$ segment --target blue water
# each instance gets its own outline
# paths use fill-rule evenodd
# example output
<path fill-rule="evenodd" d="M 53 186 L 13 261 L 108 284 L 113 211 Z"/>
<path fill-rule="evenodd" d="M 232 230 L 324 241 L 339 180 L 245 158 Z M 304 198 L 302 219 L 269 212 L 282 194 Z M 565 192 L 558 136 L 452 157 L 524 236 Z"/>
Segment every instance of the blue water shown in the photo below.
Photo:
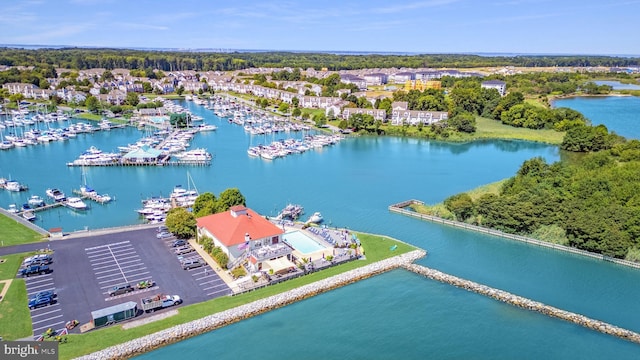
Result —
<path fill-rule="evenodd" d="M 135 211 L 143 197 L 166 194 L 177 184 L 187 185 L 187 170 L 200 192 L 209 191 L 217 194 L 229 187 L 238 187 L 246 198 L 248 206 L 265 215 L 274 215 L 288 203 L 300 203 L 308 214 L 321 210 L 326 224 L 388 235 L 424 248 L 430 253 L 421 264 L 640 332 L 640 271 L 607 263 L 426 222 L 388 212 L 389 204 L 414 198 L 430 203 L 440 202 L 450 195 L 514 175 L 524 160 L 540 155 L 550 161 L 559 160 L 557 147 L 517 141 L 487 141 L 468 144 L 451 144 L 399 138 L 359 138 L 346 140 L 334 146 L 268 162 L 246 156 L 247 146 L 271 142 L 272 136 L 248 136 L 241 127 L 217 119 L 209 112 L 188 102 L 192 110 L 220 128 L 215 132 L 197 135 L 191 147 L 205 147 L 216 155 L 210 167 L 86 168 L 88 181 L 97 191 L 117 197 L 113 204 L 95 205 L 83 215 L 62 208 L 44 214 L 38 224 L 45 228 L 59 225 L 68 230 L 140 223 Z M 226 358 L 241 355 L 253 357 L 352 358 L 423 358 L 430 355 L 437 358 L 568 358 L 602 358 L 609 353 L 624 359 L 640 354 L 640 347 L 632 344 L 427 280 L 401 270 L 325 294 L 157 351 L 148 356 L 164 359 L 174 358 L 178 352 L 200 358 L 217 355 Z M 47 187 L 57 187 L 67 191 L 79 187 L 82 169 L 64 166 L 91 145 L 110 151 L 143 135 L 136 129 L 125 129 L 85 136 L 69 142 L 0 152 L 0 173 L 31 185 L 32 192 L 42 195 Z M 1 207 L 29 196 L 0 192 Z"/>
<path fill-rule="evenodd" d="M 316 251 L 325 249 L 326 247 L 317 242 L 313 239 L 303 233 L 299 231 L 296 231 L 283 234 L 283 240 L 287 242 L 297 250 L 304 254 L 308 254 Z"/>
<path fill-rule="evenodd" d="M 583 359 L 636 359 L 640 350 L 637 345 L 562 321 L 502 304 L 496 301 L 436 282 L 402 270 L 397 270 L 315 297 L 137 357 L 141 360 L 181 358 L 198 359 L 236 359 L 242 357 L 255 357 L 266 360 L 293 359 Z"/>
<path fill-rule="evenodd" d="M 640 90 L 640 85 L 634 84 L 628 84 L 622 83 L 618 81 L 594 81 L 595 84 L 600 85 L 607 85 L 611 86 L 614 90 Z"/>
<path fill-rule="evenodd" d="M 581 112 L 595 125 L 604 124 L 609 130 L 614 132 L 627 138 L 640 139 L 640 97 L 575 97 L 574 98 L 560 99 L 554 101 L 554 107 L 568 107 Z"/>

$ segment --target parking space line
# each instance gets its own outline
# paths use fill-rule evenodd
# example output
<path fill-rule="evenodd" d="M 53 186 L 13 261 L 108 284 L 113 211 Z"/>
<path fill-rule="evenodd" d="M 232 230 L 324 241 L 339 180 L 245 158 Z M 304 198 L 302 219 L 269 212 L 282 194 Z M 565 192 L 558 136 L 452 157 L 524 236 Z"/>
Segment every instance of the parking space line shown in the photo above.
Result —
<path fill-rule="evenodd" d="M 56 309 L 54 310 L 42 313 L 34 314 L 31 315 L 32 319 L 36 317 L 38 317 L 46 315 L 53 313 L 61 312 L 63 310 L 59 309 Z M 47 307 L 48 308 L 51 306 Z"/>
<path fill-rule="evenodd" d="M 101 267 L 101 269 L 94 268 L 94 274 L 99 274 L 110 271 L 114 271 L 116 268 L 116 266 L 114 265 L 111 265 L 107 266 Z M 103 269 L 107 268 L 106 269 L 108 270 L 101 270 Z M 101 271 L 96 271 L 96 270 L 100 270 Z"/>
<path fill-rule="evenodd" d="M 225 282 L 220 279 L 214 279 L 216 280 L 212 280 L 199 283 L 199 285 L 204 286 L 202 285 L 218 284 L 223 283 Z"/>
<path fill-rule="evenodd" d="M 114 260 L 117 262 L 119 262 L 119 260 L 127 260 L 133 258 L 139 258 L 140 256 L 136 254 L 132 254 L 134 255 L 125 256 L 121 256 Z"/>
<path fill-rule="evenodd" d="M 133 262 L 142 262 L 142 260 L 140 259 L 131 259 L 133 260 L 120 261 L 118 262 L 122 265 L 123 264 L 127 264 Z"/>
<path fill-rule="evenodd" d="M 122 269 L 126 269 L 133 268 L 137 266 L 141 266 L 146 269 L 147 268 L 142 261 L 140 261 L 135 264 L 128 265 L 124 266 L 121 266 Z M 125 270 L 128 271 L 132 271 L 130 270 Z"/>
<path fill-rule="evenodd" d="M 117 245 L 129 243 L 131 242 L 128 240 L 124 241 L 110 244 L 95 246 L 96 247 L 85 248 L 85 251 L 89 251 L 95 249 L 97 249 L 110 246 L 111 245 Z"/>
<path fill-rule="evenodd" d="M 223 286 L 227 288 L 229 287 L 224 283 L 221 284 L 219 284 L 214 286 L 204 287 L 203 290 L 209 290 Z"/>
<path fill-rule="evenodd" d="M 61 313 L 60 315 L 54 316 L 43 320 L 32 322 L 33 325 L 45 322 L 54 319 L 59 318 L 64 316 Z"/>
<path fill-rule="evenodd" d="M 228 289 L 226 290 L 217 291 L 205 294 L 208 296 L 211 296 L 215 294 L 223 293 L 223 294 L 228 292 Z"/>
<path fill-rule="evenodd" d="M 110 254 L 106 252 L 104 253 L 91 255 L 87 255 L 87 257 L 91 259 L 91 258 L 102 257 L 108 257 L 109 255 Z"/>
<path fill-rule="evenodd" d="M 38 333 L 39 331 L 36 330 L 42 330 L 46 328 L 53 328 L 58 325 L 60 324 L 60 325 L 64 324 L 64 321 L 58 321 L 58 322 L 46 325 L 41 327 L 35 328 L 33 329 L 34 335 Z"/>
<path fill-rule="evenodd" d="M 92 267 L 99 266 L 100 266 L 107 263 L 115 263 L 115 259 L 107 259 L 109 260 L 101 261 L 90 261 Z"/>
<path fill-rule="evenodd" d="M 134 273 L 129 274 L 129 276 L 133 277 L 143 274 L 149 274 L 149 271 L 144 271 L 146 272 Z"/>
<path fill-rule="evenodd" d="M 51 273 L 47 273 L 49 274 L 35 275 L 32 277 L 22 277 L 25 279 L 25 283 L 29 284 L 28 283 L 40 280 L 53 278 Z"/>
<path fill-rule="evenodd" d="M 112 255 L 113 253 L 115 258 L 116 254 L 117 255 L 125 253 L 135 253 L 135 249 L 133 248 L 129 248 L 131 249 L 124 249 L 112 251 Z"/>
<path fill-rule="evenodd" d="M 38 293 L 42 291 L 52 290 L 55 291 L 55 287 L 49 287 L 51 288 L 42 289 L 35 291 L 30 291 L 30 289 L 28 289 L 28 293 L 27 294 L 29 297 Z M 52 283 L 51 285 L 53 285 Z"/>
<path fill-rule="evenodd" d="M 35 286 L 30 286 L 28 287 L 28 291 L 30 291 L 34 289 L 50 286 L 54 285 L 53 284 L 53 282 L 50 282 L 48 283 Z"/>
<path fill-rule="evenodd" d="M 117 273 L 116 273 L 109 275 L 98 276 L 95 278 L 100 279 L 105 279 L 111 277 L 111 278 L 116 277 L 120 279 L 121 278 L 122 278 L 121 274 Z M 112 280 L 113 282 L 113 279 Z"/>
<path fill-rule="evenodd" d="M 33 279 L 29 281 L 25 281 L 26 285 L 29 286 L 29 285 L 43 282 L 48 281 L 52 281 L 52 279 L 42 278 L 44 279 Z"/>

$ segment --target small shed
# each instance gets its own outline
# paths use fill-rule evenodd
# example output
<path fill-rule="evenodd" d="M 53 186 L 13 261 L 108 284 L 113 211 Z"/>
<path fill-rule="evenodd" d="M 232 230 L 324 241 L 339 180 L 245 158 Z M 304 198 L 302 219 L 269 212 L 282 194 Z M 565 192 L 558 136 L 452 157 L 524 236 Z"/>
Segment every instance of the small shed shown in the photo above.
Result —
<path fill-rule="evenodd" d="M 95 328 L 96 327 L 107 325 L 132 318 L 136 316 L 138 311 L 137 304 L 138 303 L 131 301 L 124 303 L 105 308 L 91 312 L 92 317 Z"/>

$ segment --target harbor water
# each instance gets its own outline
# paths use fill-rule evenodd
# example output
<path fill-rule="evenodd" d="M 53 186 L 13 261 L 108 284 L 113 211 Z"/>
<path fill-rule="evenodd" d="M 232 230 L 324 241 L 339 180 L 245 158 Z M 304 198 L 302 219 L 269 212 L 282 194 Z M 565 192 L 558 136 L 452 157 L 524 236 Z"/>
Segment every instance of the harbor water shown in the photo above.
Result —
<path fill-rule="evenodd" d="M 195 186 L 199 192 L 210 191 L 217 195 L 226 188 L 237 187 L 247 199 L 247 205 L 260 213 L 273 216 L 289 202 L 304 205 L 306 216 L 320 210 L 327 224 L 388 235 L 426 249 L 430 254 L 420 263 L 439 270 L 636 331 L 640 331 L 640 272 L 613 264 L 413 219 L 388 212 L 387 205 L 412 198 L 435 204 L 453 194 L 514 175 L 523 161 L 539 155 L 551 162 L 561 158 L 557 147 L 518 141 L 487 141 L 468 144 L 452 144 L 400 138 L 348 138 L 335 145 L 269 161 L 247 156 L 246 148 L 290 135 L 250 136 L 243 128 L 219 119 L 206 109 L 187 102 L 192 111 L 218 127 L 217 131 L 195 135 L 191 148 L 205 147 L 215 156 L 210 167 L 110 167 L 72 168 L 65 166 L 91 145 L 110 152 L 145 135 L 132 127 L 80 136 L 67 142 L 0 152 L 0 175 L 29 184 L 28 193 L 0 192 L 0 205 L 19 204 L 30 194 L 44 195 L 45 188 L 56 187 L 68 193 L 81 185 L 83 170 L 90 185 L 100 193 L 108 193 L 117 200 L 106 205 L 91 204 L 91 210 L 81 213 L 62 208 L 39 213 L 38 225 L 47 228 L 61 226 L 66 231 L 141 223 L 135 211 L 144 197 L 167 195 L 175 185 Z M 231 358 L 240 355 L 253 357 L 352 358 L 423 358 L 430 355 L 437 358 L 600 358 L 614 354 L 619 358 L 634 358 L 640 354 L 639 346 L 510 306 L 411 274 L 400 269 L 146 354 L 164 360 L 188 353 L 192 358 Z"/>

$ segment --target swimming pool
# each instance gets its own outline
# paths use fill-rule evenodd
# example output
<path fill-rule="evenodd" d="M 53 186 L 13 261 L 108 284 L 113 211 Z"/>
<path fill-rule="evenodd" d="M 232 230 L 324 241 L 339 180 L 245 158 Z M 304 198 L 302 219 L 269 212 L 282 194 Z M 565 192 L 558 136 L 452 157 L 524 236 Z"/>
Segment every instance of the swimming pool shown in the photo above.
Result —
<path fill-rule="evenodd" d="M 150 119 L 153 123 L 160 124 L 164 123 L 164 122 L 169 119 L 165 116 L 151 116 Z"/>
<path fill-rule="evenodd" d="M 284 241 L 291 245 L 295 249 L 304 254 L 308 254 L 317 251 L 326 249 L 326 247 L 312 238 L 300 231 L 293 231 L 282 235 Z"/>

